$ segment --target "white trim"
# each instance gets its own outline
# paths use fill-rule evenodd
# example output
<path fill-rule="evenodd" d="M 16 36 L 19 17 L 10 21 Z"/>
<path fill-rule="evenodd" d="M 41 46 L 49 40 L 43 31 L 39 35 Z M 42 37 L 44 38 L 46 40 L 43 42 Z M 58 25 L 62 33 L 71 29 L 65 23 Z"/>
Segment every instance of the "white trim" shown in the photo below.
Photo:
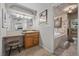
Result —
<path fill-rule="evenodd" d="M 79 57 L 79 3 L 78 5 L 78 36 L 77 47 L 77 54 Z"/>

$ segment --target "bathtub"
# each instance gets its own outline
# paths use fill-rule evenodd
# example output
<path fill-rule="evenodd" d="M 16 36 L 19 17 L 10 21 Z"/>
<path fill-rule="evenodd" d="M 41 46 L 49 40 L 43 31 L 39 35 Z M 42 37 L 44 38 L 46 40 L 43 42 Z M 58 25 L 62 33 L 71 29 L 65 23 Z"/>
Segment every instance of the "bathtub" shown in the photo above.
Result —
<path fill-rule="evenodd" d="M 54 32 L 54 49 L 56 49 L 58 47 L 63 46 L 64 43 L 67 39 L 67 34 L 65 33 Z"/>
<path fill-rule="evenodd" d="M 61 33 L 55 32 L 54 33 L 54 38 L 60 37 Z"/>
<path fill-rule="evenodd" d="M 54 39 L 55 39 L 64 35 L 66 35 L 66 33 L 64 33 L 54 32 Z"/>

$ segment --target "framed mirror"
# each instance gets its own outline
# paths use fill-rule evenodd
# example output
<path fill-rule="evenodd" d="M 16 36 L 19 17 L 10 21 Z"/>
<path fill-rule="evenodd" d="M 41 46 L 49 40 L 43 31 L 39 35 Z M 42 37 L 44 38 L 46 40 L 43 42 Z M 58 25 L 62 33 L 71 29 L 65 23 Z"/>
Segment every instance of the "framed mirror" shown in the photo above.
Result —
<path fill-rule="evenodd" d="M 29 8 L 21 5 L 19 4 L 8 4 L 10 3 L 6 4 L 7 15 L 8 13 L 9 17 L 7 17 L 10 22 L 9 26 L 8 26 L 10 31 L 12 31 L 23 30 L 21 31 L 25 30 L 30 29 L 28 30 L 33 29 L 35 19 L 37 11 Z"/>

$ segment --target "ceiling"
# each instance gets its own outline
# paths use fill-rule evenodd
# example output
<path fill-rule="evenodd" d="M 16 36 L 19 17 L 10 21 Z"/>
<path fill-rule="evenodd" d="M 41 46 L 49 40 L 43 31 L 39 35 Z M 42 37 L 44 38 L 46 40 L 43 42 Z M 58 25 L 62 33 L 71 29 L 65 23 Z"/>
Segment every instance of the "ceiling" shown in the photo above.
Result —
<path fill-rule="evenodd" d="M 73 5 L 77 5 L 77 3 L 64 3 L 60 4 L 54 7 L 54 13 L 55 15 L 59 15 L 63 13 L 67 13 L 62 9 L 64 9 L 69 6 Z M 76 7 L 74 11 L 78 10 L 77 9 Z"/>

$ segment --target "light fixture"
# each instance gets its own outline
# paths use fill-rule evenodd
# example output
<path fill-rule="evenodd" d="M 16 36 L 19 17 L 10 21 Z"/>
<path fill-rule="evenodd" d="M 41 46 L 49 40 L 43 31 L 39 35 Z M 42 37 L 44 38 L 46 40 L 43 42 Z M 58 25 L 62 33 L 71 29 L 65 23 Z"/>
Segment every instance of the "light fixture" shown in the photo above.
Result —
<path fill-rule="evenodd" d="M 72 13 L 72 10 L 69 10 L 68 13 Z"/>
<path fill-rule="evenodd" d="M 29 16 L 25 15 L 24 18 L 28 19 L 32 19 L 32 16 Z"/>
<path fill-rule="evenodd" d="M 72 13 L 75 8 L 77 8 L 77 5 L 71 5 L 63 9 L 65 12 Z"/>
<path fill-rule="evenodd" d="M 20 18 L 23 18 L 25 16 L 21 15 L 20 14 Z"/>
<path fill-rule="evenodd" d="M 32 17 L 30 16 L 28 16 L 28 19 L 32 19 Z"/>
<path fill-rule="evenodd" d="M 18 17 L 20 17 L 20 15 L 18 14 L 15 15 Z"/>
<path fill-rule="evenodd" d="M 27 16 L 24 16 L 24 18 L 27 18 Z"/>
<path fill-rule="evenodd" d="M 32 19 L 33 16 L 21 14 L 16 13 L 12 13 L 12 15 L 16 16 L 18 18 L 23 18 L 28 19 Z"/>
<path fill-rule="evenodd" d="M 68 13 L 72 13 L 72 9 L 70 8 L 69 7 Z"/>

